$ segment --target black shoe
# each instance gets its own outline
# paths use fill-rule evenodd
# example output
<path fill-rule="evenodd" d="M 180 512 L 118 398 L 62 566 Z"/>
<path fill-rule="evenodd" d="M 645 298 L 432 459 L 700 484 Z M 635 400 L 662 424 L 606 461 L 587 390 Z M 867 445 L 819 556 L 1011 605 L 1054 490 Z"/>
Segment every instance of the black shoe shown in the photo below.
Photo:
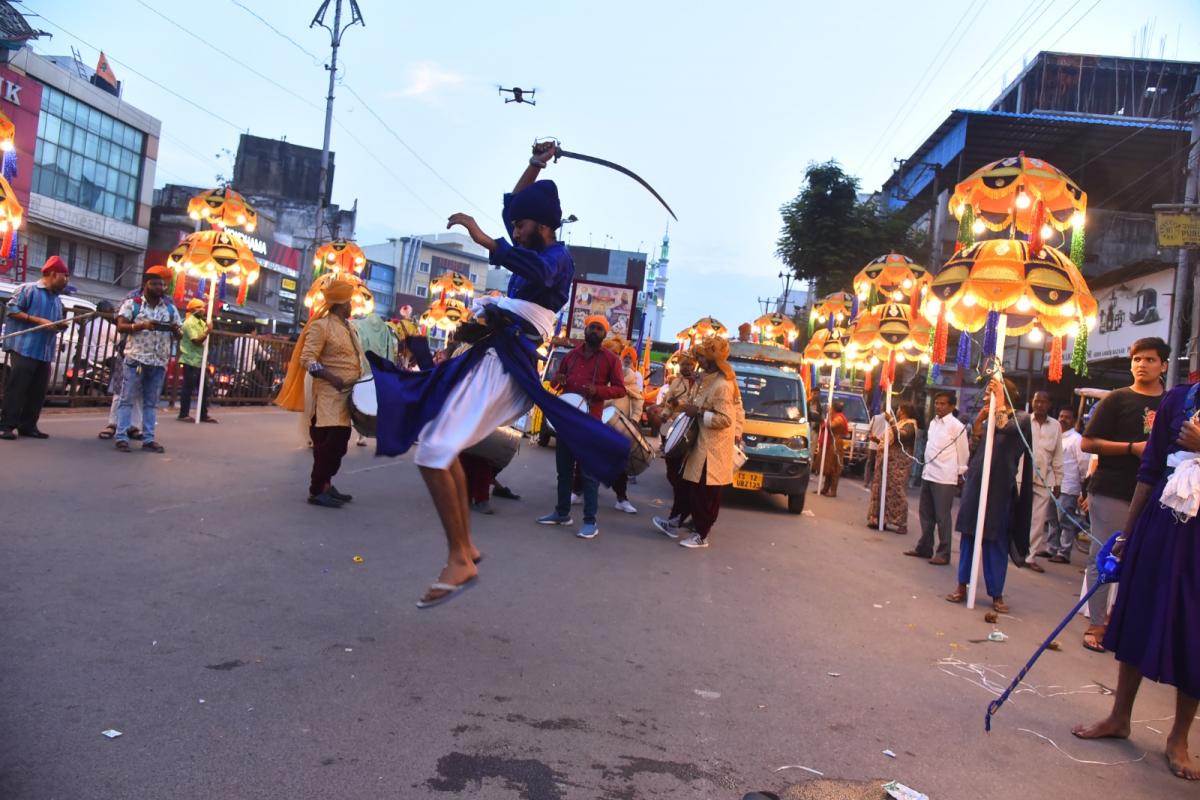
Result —
<path fill-rule="evenodd" d="M 143 440 L 144 436 L 140 429 L 135 427 L 130 427 L 127 432 L 128 438 L 132 440 L 136 440 L 138 441 Z"/>
<path fill-rule="evenodd" d="M 510 488 L 501 485 L 494 488 L 491 496 L 505 499 L 516 500 L 521 500 L 520 495 L 513 492 Z"/>
<path fill-rule="evenodd" d="M 44 439 L 49 439 L 49 434 L 43 432 L 35 428 L 35 429 L 28 431 L 24 431 L 18 430 L 18 434 L 23 438 Z"/>
<path fill-rule="evenodd" d="M 0 429 L 0 439 L 5 440 L 15 440 L 17 437 L 15 433 L 10 429 Z"/>
<path fill-rule="evenodd" d="M 341 508 L 343 503 L 331 495 L 328 490 L 317 495 L 310 495 L 307 500 L 309 504 L 331 508 Z"/>
<path fill-rule="evenodd" d="M 176 418 L 177 421 L 185 421 L 190 422 L 191 420 L 190 415 L 178 415 Z"/>
<path fill-rule="evenodd" d="M 161 454 L 165 452 L 165 447 L 155 441 L 151 440 L 152 441 L 144 441 L 140 449 Z"/>
<path fill-rule="evenodd" d="M 210 423 L 215 424 L 219 422 L 216 419 L 210 416 L 206 416 L 201 418 L 201 423 Z"/>
<path fill-rule="evenodd" d="M 353 495 L 342 493 L 331 485 L 327 490 L 326 493 L 341 503 L 347 503 L 353 501 Z"/>

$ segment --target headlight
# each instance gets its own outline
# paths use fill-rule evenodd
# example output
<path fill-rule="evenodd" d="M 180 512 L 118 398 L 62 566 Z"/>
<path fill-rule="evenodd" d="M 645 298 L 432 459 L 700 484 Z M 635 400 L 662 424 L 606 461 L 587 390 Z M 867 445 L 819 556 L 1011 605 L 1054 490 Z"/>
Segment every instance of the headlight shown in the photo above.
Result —
<path fill-rule="evenodd" d="M 796 436 L 788 440 L 787 443 L 790 448 L 796 450 L 803 450 L 808 448 L 808 439 L 804 436 Z"/>
<path fill-rule="evenodd" d="M 864 432 L 856 432 L 854 435 L 855 440 L 861 441 L 867 439 L 867 434 Z"/>

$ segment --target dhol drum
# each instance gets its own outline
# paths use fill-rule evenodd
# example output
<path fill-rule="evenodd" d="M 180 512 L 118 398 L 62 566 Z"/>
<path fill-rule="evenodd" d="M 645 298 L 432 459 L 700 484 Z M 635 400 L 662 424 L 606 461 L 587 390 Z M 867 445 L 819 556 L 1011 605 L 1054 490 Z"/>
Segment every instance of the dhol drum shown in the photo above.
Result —
<path fill-rule="evenodd" d="M 350 392 L 348 400 L 352 425 L 361 436 L 373 438 L 376 434 L 377 408 L 377 398 L 373 377 L 355 383 Z"/>
<path fill-rule="evenodd" d="M 692 432 L 694 427 L 694 419 L 688 415 L 680 414 L 672 420 L 667 430 L 665 441 L 663 447 L 663 455 L 667 458 L 676 458 L 685 455 L 694 440 Z"/>
<path fill-rule="evenodd" d="M 498 428 L 477 444 L 463 451 L 464 455 L 474 456 L 488 462 L 494 469 L 497 474 L 509 465 L 519 450 L 522 434 L 518 429 L 510 426 L 505 426 Z"/>
<path fill-rule="evenodd" d="M 631 446 L 629 460 L 626 468 L 627 474 L 636 476 L 646 470 L 653 459 L 653 450 L 636 425 L 624 414 L 616 408 L 611 406 L 603 410 L 601 419 L 605 424 L 614 429 L 630 441 Z"/>
<path fill-rule="evenodd" d="M 588 400 L 581 395 L 576 393 L 566 393 L 559 395 L 559 399 L 571 405 L 577 409 L 585 413 L 589 413 L 589 405 Z M 541 425 L 546 427 L 553 432 L 553 426 L 543 414 Z"/>

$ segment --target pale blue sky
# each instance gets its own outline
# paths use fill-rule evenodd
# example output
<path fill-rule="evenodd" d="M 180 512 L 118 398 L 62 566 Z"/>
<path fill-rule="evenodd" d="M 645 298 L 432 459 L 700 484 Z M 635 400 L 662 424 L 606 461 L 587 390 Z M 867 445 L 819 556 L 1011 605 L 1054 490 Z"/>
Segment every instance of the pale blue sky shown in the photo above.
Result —
<path fill-rule="evenodd" d="M 666 330 L 675 331 L 710 313 L 732 327 L 759 314 L 756 297 L 779 293 L 778 208 L 797 193 L 807 163 L 836 158 L 873 190 L 888 176 L 892 157 L 906 157 L 953 107 L 982 107 L 1041 49 L 1131 56 L 1144 25 L 1150 27 L 1148 55 L 1157 56 L 1164 36 L 1166 57 L 1200 61 L 1200 4 L 1192 0 L 1050 0 L 838 3 L 665 1 L 513 4 L 467 0 L 453 4 L 360 0 L 367 25 L 345 34 L 332 144 L 338 159 L 333 200 L 347 206 L 359 200 L 359 241 L 439 231 L 453 211 L 473 213 L 494 233 L 501 193 L 512 186 L 536 137 L 557 135 L 564 147 L 618 161 L 648 179 L 675 208 Z M 217 152 L 236 149 L 238 129 L 316 147 L 321 145 L 328 43 L 326 31 L 307 28 L 319 0 L 106 0 L 29 0 L 20 6 L 54 38 L 35 44 L 42 54 L 68 54 L 73 44 L 90 66 L 104 48 L 130 102 L 164 121 L 157 182 L 205 184 L 233 168 Z M 588 164 L 561 162 L 547 172 L 560 183 L 565 213 L 579 216 L 571 241 L 654 252 L 669 218 L 648 193 L 621 175 Z M 495 85 L 537 87 L 537 107 L 501 103 Z M 228 52 L 282 89 L 196 41 L 151 8 Z M 239 7 L 247 6 L 322 60 L 316 61 Z M 369 113 L 366 103 L 433 169 L 426 167 Z M 230 122 L 224 122 L 148 81 L 147 77 Z"/>

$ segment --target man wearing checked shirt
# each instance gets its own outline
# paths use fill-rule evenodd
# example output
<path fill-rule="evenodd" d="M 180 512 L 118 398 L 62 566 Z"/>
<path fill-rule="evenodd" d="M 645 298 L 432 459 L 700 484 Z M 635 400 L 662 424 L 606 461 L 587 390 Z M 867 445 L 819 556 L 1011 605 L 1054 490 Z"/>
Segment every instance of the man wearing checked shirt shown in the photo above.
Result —
<path fill-rule="evenodd" d="M 23 285 L 9 301 L 4 331 L 8 335 L 54 323 L 58 325 L 5 339 L 3 348 L 9 352 L 8 372 L 0 417 L 0 440 L 15 440 L 18 432 L 22 438 L 46 439 L 48 435 L 38 429 L 37 425 L 49 384 L 51 363 L 54 357 L 57 333 L 66 327 L 65 312 L 59 296 L 67 287 L 69 272 L 65 262 L 56 255 L 48 259 L 42 269 L 42 278 L 37 282 Z"/>

